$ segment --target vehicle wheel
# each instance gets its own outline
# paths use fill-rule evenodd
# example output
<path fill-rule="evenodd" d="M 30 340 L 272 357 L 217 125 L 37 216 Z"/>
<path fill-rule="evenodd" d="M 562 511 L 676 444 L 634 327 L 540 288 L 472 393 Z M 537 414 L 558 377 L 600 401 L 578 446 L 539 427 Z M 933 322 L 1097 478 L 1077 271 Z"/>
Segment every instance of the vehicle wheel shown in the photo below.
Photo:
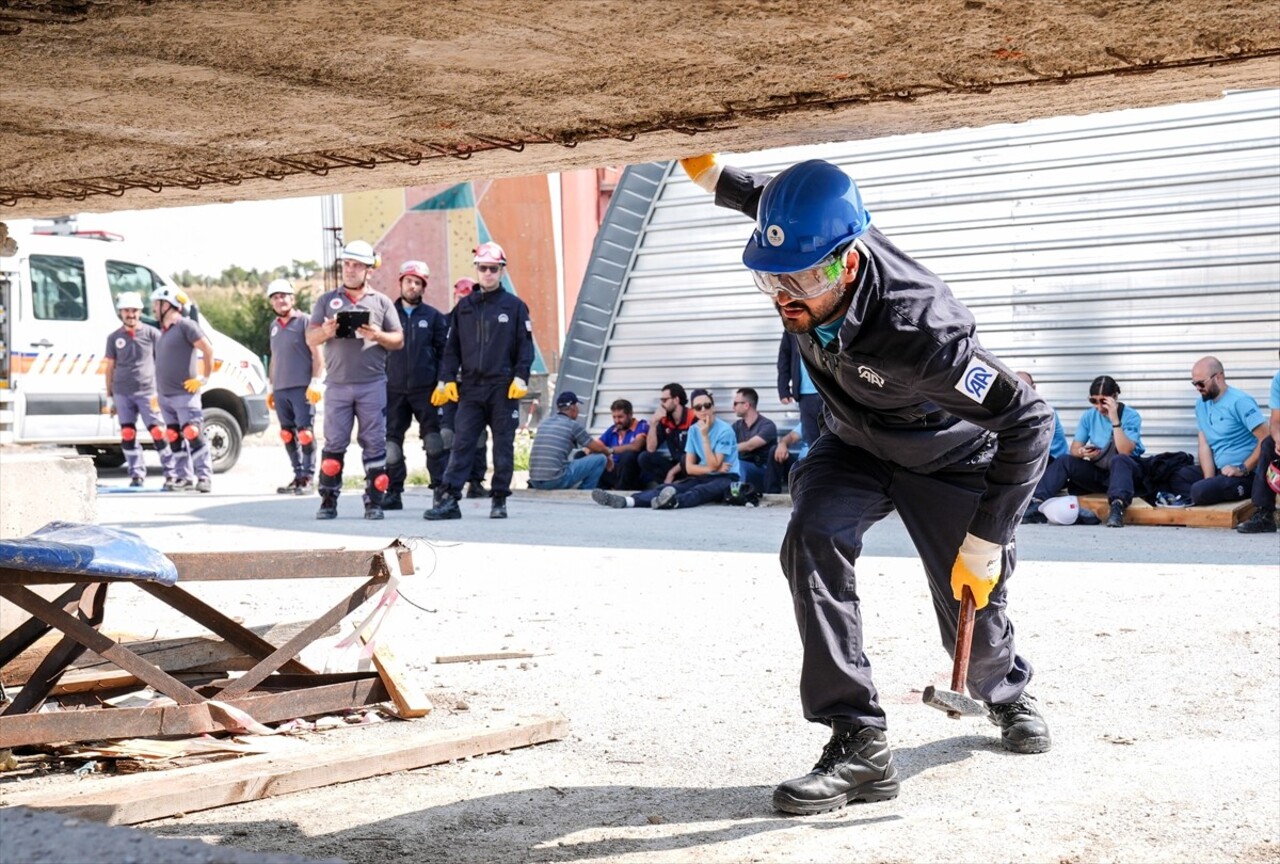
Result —
<path fill-rule="evenodd" d="M 104 448 L 87 445 L 78 445 L 75 449 L 79 455 L 92 456 L 95 468 L 108 469 L 120 468 L 126 461 L 122 448 L 118 447 L 108 447 Z"/>
<path fill-rule="evenodd" d="M 222 473 L 228 471 L 237 463 L 240 452 L 242 439 L 241 428 L 233 416 L 224 410 L 215 408 L 206 408 L 204 412 L 204 423 L 203 432 L 211 452 L 212 465 L 214 473 Z"/>

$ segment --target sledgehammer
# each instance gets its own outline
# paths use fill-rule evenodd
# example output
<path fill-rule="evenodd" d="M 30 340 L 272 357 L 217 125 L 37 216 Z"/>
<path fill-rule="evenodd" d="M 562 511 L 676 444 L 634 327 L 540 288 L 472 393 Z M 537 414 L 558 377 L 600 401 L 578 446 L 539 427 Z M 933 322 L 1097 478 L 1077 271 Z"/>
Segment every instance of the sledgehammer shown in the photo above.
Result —
<path fill-rule="evenodd" d="M 950 690 L 938 690 L 931 684 L 924 689 L 922 699 L 925 704 L 946 712 L 952 719 L 959 719 L 962 715 L 985 716 L 988 712 L 986 706 L 966 694 L 966 680 L 970 656 L 971 642 L 976 610 L 975 600 L 969 587 L 962 588 L 962 596 L 957 625 L 957 633 L 952 676 Z"/>

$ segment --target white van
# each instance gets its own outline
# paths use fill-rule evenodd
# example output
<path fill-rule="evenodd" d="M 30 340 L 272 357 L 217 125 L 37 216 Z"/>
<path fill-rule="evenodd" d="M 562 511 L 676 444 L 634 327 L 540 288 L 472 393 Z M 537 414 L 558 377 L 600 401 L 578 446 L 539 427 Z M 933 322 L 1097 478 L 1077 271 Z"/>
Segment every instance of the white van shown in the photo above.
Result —
<path fill-rule="evenodd" d="M 78 232 L 67 235 L 33 233 L 14 237 L 19 247 L 14 257 L 0 257 L 0 443 L 71 445 L 104 468 L 124 464 L 117 419 L 105 413 L 104 352 L 107 335 L 120 326 L 114 299 L 124 291 L 140 292 L 145 301 L 159 285 L 174 286 L 136 247 L 106 232 Z M 268 427 L 267 382 L 261 361 L 245 347 L 213 329 L 207 320 L 199 320 L 215 351 L 214 372 L 201 393 L 205 416 L 205 432 L 216 473 L 230 469 L 237 462 L 243 436 L 260 433 Z M 143 318 L 154 324 L 147 310 Z"/>

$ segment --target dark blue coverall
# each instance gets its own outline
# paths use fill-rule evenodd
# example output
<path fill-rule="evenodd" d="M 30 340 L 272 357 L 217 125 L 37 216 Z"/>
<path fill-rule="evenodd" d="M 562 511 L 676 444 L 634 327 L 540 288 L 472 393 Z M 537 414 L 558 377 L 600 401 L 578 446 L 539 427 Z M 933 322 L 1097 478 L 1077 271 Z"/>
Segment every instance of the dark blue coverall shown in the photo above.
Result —
<path fill-rule="evenodd" d="M 1014 650 L 1014 627 L 1006 614 L 1007 585 L 1015 566 L 1014 532 L 1045 464 L 1054 424 L 1053 413 L 1042 400 L 978 342 L 972 316 L 943 281 L 899 250 L 873 226 L 858 239 L 859 273 L 839 336 L 825 347 L 813 333 L 796 340 L 810 376 L 823 398 L 826 429 L 790 476 L 793 511 L 779 556 L 790 587 L 803 648 L 800 690 L 804 716 L 816 722 L 887 728 L 864 648 L 855 566 L 868 528 L 897 509 L 924 563 L 942 643 L 953 653 L 959 605 L 951 593 L 951 569 L 966 533 L 1005 545 L 1002 577 L 975 621 L 968 685 L 971 696 L 992 703 L 1015 702 L 1032 678 L 1032 666 Z M 726 165 L 716 188 L 716 203 L 754 217 L 767 178 Z"/>
<path fill-rule="evenodd" d="M 448 329 L 448 317 L 424 301 L 416 306 L 406 304 L 400 298 L 394 304 L 404 330 L 404 346 L 402 350 L 389 353 L 387 359 L 387 471 L 389 479 L 388 500 L 399 500 L 407 477 L 406 458 L 403 449 L 405 434 L 415 419 L 418 423 L 432 489 L 442 484 L 449 457 L 443 441 L 438 409 L 429 402 L 438 379 L 439 363 L 443 355 Z"/>
<path fill-rule="evenodd" d="M 492 434 L 493 472 L 491 489 L 493 500 L 500 501 L 509 496 L 514 464 L 514 439 L 519 420 L 519 401 L 507 397 L 513 378 L 528 381 L 534 356 L 532 329 L 527 305 L 503 286 L 491 291 L 476 290 L 459 301 L 450 315 L 450 327 L 440 371 L 440 381 L 457 381 L 459 392 L 453 445 L 443 489 L 459 498 L 463 485 L 471 475 L 477 442 L 486 425 Z"/>

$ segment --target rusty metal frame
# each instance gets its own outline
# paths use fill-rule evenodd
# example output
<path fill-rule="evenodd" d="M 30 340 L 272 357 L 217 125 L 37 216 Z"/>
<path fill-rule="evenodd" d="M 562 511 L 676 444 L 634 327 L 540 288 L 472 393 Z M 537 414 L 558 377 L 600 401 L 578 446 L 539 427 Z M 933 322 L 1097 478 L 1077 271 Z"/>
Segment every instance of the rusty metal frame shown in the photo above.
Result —
<path fill-rule="evenodd" d="M 260 724 L 386 701 L 390 696 L 374 671 L 336 676 L 316 673 L 295 657 L 341 619 L 357 609 L 387 583 L 391 575 L 380 552 L 339 550 L 313 551 L 184 553 L 171 555 L 183 583 L 195 581 L 319 578 L 366 576 L 364 582 L 279 648 L 178 586 L 122 579 L 85 582 L 85 574 L 63 574 L 0 568 L 0 594 L 32 616 L 0 641 L 0 670 L 53 628 L 65 634 L 0 715 L 0 749 L 56 741 L 170 734 L 193 734 L 223 730 L 222 712 L 209 712 L 211 699 L 243 709 Z M 240 677 L 195 690 L 100 632 L 108 585 L 115 583 L 133 584 L 257 660 L 254 666 Z M 48 713 L 36 713 L 71 663 L 88 648 L 179 704 L 171 706 L 128 709 L 104 707 Z M 32 591 L 28 585 L 76 583 L 51 603 Z M 394 545 L 402 574 L 413 573 L 410 549 L 397 541 Z"/>

